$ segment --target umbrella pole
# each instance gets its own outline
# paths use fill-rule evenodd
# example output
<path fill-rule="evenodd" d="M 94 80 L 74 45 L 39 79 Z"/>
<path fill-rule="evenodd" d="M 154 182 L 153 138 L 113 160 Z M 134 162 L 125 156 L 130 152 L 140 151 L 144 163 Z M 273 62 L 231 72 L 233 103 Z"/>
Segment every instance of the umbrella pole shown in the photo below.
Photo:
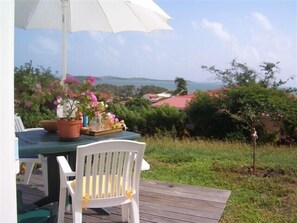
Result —
<path fill-rule="evenodd" d="M 62 77 L 61 82 L 63 85 L 65 78 L 66 80 L 67 72 L 67 25 L 68 21 L 67 20 L 68 18 L 67 13 L 68 1 L 62 0 Z"/>

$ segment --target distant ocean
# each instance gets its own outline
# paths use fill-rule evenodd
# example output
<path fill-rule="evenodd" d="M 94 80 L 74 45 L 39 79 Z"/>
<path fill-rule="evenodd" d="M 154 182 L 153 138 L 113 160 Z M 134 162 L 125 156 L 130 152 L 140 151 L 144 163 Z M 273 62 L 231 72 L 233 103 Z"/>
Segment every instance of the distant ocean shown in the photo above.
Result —
<path fill-rule="evenodd" d="M 98 77 L 100 78 L 97 78 L 96 84 L 109 84 L 118 86 L 129 85 L 134 85 L 135 87 L 139 87 L 147 85 L 152 85 L 161 87 L 165 88 L 169 90 L 174 90 L 176 89 L 176 85 L 173 80 L 160 80 L 140 78 L 117 78 L 111 77 L 113 78 L 102 77 Z M 222 87 L 222 84 L 221 84 L 217 82 L 197 82 L 187 81 L 187 88 L 189 93 L 193 93 L 197 90 L 201 90 L 202 91 L 216 89 Z"/>

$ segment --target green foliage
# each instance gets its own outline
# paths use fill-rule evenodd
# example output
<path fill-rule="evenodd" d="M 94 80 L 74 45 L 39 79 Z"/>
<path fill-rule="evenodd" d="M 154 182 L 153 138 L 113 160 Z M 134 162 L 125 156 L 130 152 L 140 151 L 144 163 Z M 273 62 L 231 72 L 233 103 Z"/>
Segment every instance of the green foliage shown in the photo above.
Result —
<path fill-rule="evenodd" d="M 178 132 L 182 131 L 184 125 L 185 115 L 175 108 L 167 105 L 162 106 L 151 109 L 151 111 L 147 113 L 146 120 L 147 118 L 148 128 L 148 132 L 150 135 L 154 135 L 157 130 L 159 130 L 165 134 L 169 132 L 171 132 L 173 137 L 176 137 Z"/>
<path fill-rule="evenodd" d="M 275 88 L 286 84 L 290 80 L 294 78 L 292 77 L 285 81 L 282 80 L 276 81 L 276 75 L 279 71 L 278 66 L 279 62 L 274 63 L 270 62 L 265 62 L 260 66 L 262 73 L 256 71 L 248 67 L 247 64 L 237 62 L 235 58 L 231 63 L 231 67 L 227 69 L 223 70 L 218 69 L 214 66 L 208 67 L 204 65 L 201 68 L 206 70 L 215 75 L 217 79 L 222 81 L 224 85 L 230 87 L 239 86 L 243 86 L 257 83 L 266 88 L 271 87 Z"/>
<path fill-rule="evenodd" d="M 235 124 L 237 123 L 224 113 L 220 112 L 220 104 L 218 98 L 210 96 L 210 95 L 204 92 L 196 92 L 196 96 L 190 103 L 186 110 L 187 118 L 188 123 L 194 124 L 194 128 L 191 131 L 191 135 L 201 136 L 203 137 L 220 139 L 227 138 L 238 132 L 238 129 Z"/>
<path fill-rule="evenodd" d="M 262 125 L 261 118 L 268 117 L 272 120 L 286 120 L 288 116 L 290 116 L 292 112 L 296 114 L 296 107 L 294 108 L 288 107 L 288 104 L 293 104 L 289 100 L 288 91 L 284 92 L 276 88 L 287 82 L 280 80 L 276 82 L 275 74 L 278 70 L 277 64 L 264 62 L 264 64 L 260 66 L 264 72 L 264 74 L 259 73 L 255 70 L 251 69 L 245 64 L 239 63 L 234 59 L 231 64 L 231 68 L 221 71 L 213 66 L 209 68 L 205 66 L 201 67 L 215 74 L 217 78 L 230 88 L 226 93 L 226 96 L 221 96 L 220 101 L 221 107 L 219 111 L 221 111 L 237 122 L 242 124 L 243 128 L 249 131 L 253 144 L 253 173 L 255 173 L 256 165 L 256 149 L 258 136 L 256 131 L 257 127 Z M 273 134 L 263 134 L 266 132 L 262 130 L 262 141 L 269 140 L 274 143 Z M 297 126 L 295 122 L 295 129 Z"/>
<path fill-rule="evenodd" d="M 129 109 L 136 110 L 142 108 L 149 109 L 151 106 L 151 102 L 148 100 L 141 97 L 138 97 L 134 98 L 130 100 L 125 104 Z"/>
<path fill-rule="evenodd" d="M 213 73 L 217 79 L 222 81 L 224 85 L 231 86 L 236 86 L 241 85 L 239 86 L 245 85 L 252 84 L 256 83 L 257 74 L 254 70 L 249 68 L 246 64 L 240 63 L 238 63 L 235 58 L 231 63 L 231 68 L 229 68 L 223 71 L 219 69 L 218 69 L 214 66 L 209 67 L 205 66 L 202 66 L 202 69 L 205 69 L 211 73 Z"/>
<path fill-rule="evenodd" d="M 121 119 L 124 119 L 126 124 L 128 128 L 128 130 L 133 131 L 144 134 L 147 132 L 147 125 L 145 115 L 142 115 L 147 111 L 146 109 L 142 109 L 140 108 L 136 110 L 132 110 L 127 107 L 127 106 L 120 104 L 110 104 L 109 107 L 110 111 L 115 114 Z"/>
<path fill-rule="evenodd" d="M 250 130 L 254 127 L 257 127 L 260 123 L 261 117 L 265 116 L 269 116 L 273 120 L 278 120 L 288 122 L 297 127 L 296 117 L 297 115 L 297 101 L 291 97 L 286 91 L 279 90 L 275 88 L 266 88 L 256 84 L 254 85 L 246 86 L 242 86 L 231 88 L 226 92 L 226 96 L 221 98 L 222 107 L 226 113 L 236 120 L 242 123 L 247 128 Z"/>
<path fill-rule="evenodd" d="M 109 84 L 99 84 L 97 85 L 96 86 L 96 90 L 99 92 L 104 92 L 109 94 L 113 96 L 119 96 L 119 90 L 118 86 Z"/>
<path fill-rule="evenodd" d="M 232 137 L 239 138 L 243 135 L 249 138 L 252 129 L 256 128 L 260 132 L 261 137 L 260 141 L 271 141 L 276 134 L 267 132 L 263 127 L 261 121 L 261 117 L 268 117 L 273 121 L 281 121 L 284 125 L 282 132 L 285 135 L 293 135 L 297 127 L 296 116 L 297 100 L 290 96 L 290 92 L 295 89 L 280 90 L 276 88 L 288 82 L 292 77 L 285 81 L 280 80 L 276 82 L 276 73 L 279 73 L 278 63 L 264 62 L 260 67 L 262 72 L 258 72 L 250 68 L 244 63 L 239 63 L 234 59 L 231 63 L 231 67 L 227 69 L 223 70 L 218 69 L 214 66 L 208 67 L 203 65 L 202 68 L 214 74 L 216 78 L 222 81 L 228 88 L 225 94 L 206 100 L 204 96 L 199 95 L 200 99 L 194 100 L 188 110 L 189 117 L 192 121 L 196 119 L 196 128 L 197 134 L 201 134 L 202 129 L 205 124 L 215 137 L 218 136 L 212 132 L 215 130 L 211 123 L 213 121 L 217 123 L 223 123 L 223 126 L 227 125 L 237 131 L 235 132 L 218 125 L 218 127 L 222 132 L 221 137 L 227 138 Z M 223 120 L 219 121 L 214 118 L 222 118 L 222 114 L 224 114 Z M 204 117 L 197 117 L 202 115 Z"/>
<path fill-rule="evenodd" d="M 122 85 L 124 86 L 119 86 L 119 93 L 120 97 L 127 98 L 127 97 L 131 97 L 136 95 L 136 87 L 133 85 Z"/>
<path fill-rule="evenodd" d="M 35 97 L 35 93 L 41 90 L 37 87 L 42 86 L 49 86 L 49 84 L 57 79 L 52 73 L 51 69 L 49 68 L 46 69 L 42 67 L 34 68 L 32 65 L 32 61 L 31 61 L 23 66 L 17 67 L 15 69 L 15 111 L 22 119 L 26 127 L 37 127 L 40 120 L 47 119 L 51 119 L 56 117 L 55 111 L 52 103 L 45 96 L 42 101 L 39 98 Z"/>
<path fill-rule="evenodd" d="M 140 103 L 133 103 L 136 101 L 146 101 L 142 99 L 137 99 L 127 105 L 115 104 L 110 104 L 110 111 L 116 114 L 120 119 L 124 119 L 126 124 L 130 130 L 138 132 L 144 135 L 170 135 L 176 137 L 178 133 L 182 131 L 184 125 L 185 115 L 177 110 L 176 108 L 168 106 L 168 105 L 155 108 L 148 106 L 144 106 Z"/>
<path fill-rule="evenodd" d="M 152 85 L 148 85 L 142 86 L 136 89 L 136 87 L 132 85 L 120 86 L 113 85 L 109 84 L 98 84 L 96 87 L 98 91 L 103 92 L 105 92 L 115 97 L 125 96 L 126 97 L 139 96 L 141 97 L 146 94 L 151 93 L 156 93 L 154 94 L 161 93 L 169 90 L 165 88 Z"/>
<path fill-rule="evenodd" d="M 275 142 L 276 133 L 267 133 L 260 121 L 263 116 L 269 116 L 272 121 L 281 121 L 284 125 L 282 131 L 283 135 L 293 135 L 297 127 L 297 100 L 292 97 L 285 91 L 274 88 L 267 88 L 257 84 L 247 85 L 230 88 L 226 91 L 222 92 L 219 97 L 214 97 L 202 92 L 196 92 L 196 96 L 189 105 L 186 110 L 188 122 L 194 124 L 194 128 L 192 131 L 192 135 L 202 136 L 207 138 L 245 140 L 250 139 L 250 132 L 252 128 L 256 128 L 261 142 Z"/>
<path fill-rule="evenodd" d="M 165 88 L 152 85 L 148 85 L 144 86 L 141 86 L 141 87 L 137 89 L 139 97 L 140 96 L 142 96 L 146 94 L 151 93 L 156 94 L 168 91 L 169 90 Z"/>
<path fill-rule="evenodd" d="M 187 88 L 187 84 L 186 80 L 182 79 L 184 78 L 176 77 L 175 81 L 174 81 L 176 85 L 176 90 L 174 91 L 174 95 L 187 95 L 188 91 Z"/>

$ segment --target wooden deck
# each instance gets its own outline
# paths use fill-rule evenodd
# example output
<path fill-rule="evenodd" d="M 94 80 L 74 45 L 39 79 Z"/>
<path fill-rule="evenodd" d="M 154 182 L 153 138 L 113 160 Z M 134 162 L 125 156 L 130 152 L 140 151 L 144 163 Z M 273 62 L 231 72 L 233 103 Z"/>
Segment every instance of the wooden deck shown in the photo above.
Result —
<path fill-rule="evenodd" d="M 173 184 L 164 182 L 156 181 L 141 180 L 140 185 L 140 223 L 179 223 L 183 222 L 190 223 L 213 223 L 218 222 L 223 212 L 231 192 L 227 190 L 223 190 L 192 186 Z M 26 185 L 18 184 L 18 189 L 22 190 L 24 203 L 32 203 L 44 196 L 42 181 L 40 175 L 37 173 L 32 176 L 31 181 L 32 185 Z M 105 209 L 111 214 L 108 216 L 101 216 L 91 210 L 85 211 L 83 215 L 83 222 L 94 223 L 94 222 L 107 223 L 115 223 L 121 222 L 120 208 L 117 207 Z M 69 223 L 72 222 L 72 215 L 69 213 L 65 213 L 65 223 Z"/>

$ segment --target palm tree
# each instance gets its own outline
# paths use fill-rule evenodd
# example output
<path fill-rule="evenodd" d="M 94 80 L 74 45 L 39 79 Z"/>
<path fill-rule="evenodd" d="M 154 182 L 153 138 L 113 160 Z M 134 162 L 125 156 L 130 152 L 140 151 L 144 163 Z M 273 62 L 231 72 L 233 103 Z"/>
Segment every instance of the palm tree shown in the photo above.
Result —
<path fill-rule="evenodd" d="M 174 81 L 176 85 L 176 89 L 174 93 L 174 95 L 186 95 L 188 92 L 187 87 L 187 83 L 185 79 L 178 77 L 176 77 L 175 81 Z"/>

